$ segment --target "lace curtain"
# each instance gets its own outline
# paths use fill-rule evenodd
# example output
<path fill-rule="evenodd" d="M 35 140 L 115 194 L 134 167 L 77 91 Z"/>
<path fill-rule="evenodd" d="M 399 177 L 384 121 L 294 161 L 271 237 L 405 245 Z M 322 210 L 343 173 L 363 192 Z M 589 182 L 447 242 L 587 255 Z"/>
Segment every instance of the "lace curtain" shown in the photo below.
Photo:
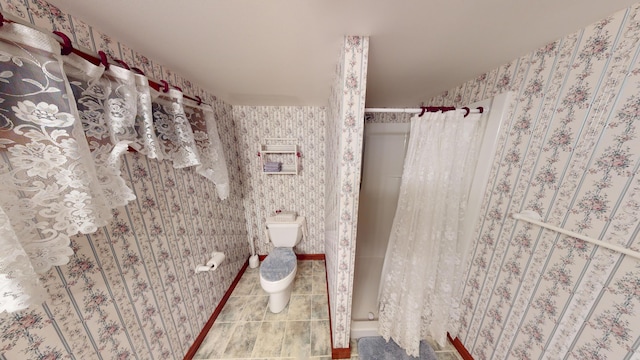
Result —
<path fill-rule="evenodd" d="M 121 68 L 111 67 L 105 74 L 104 67 L 98 67 L 73 55 L 64 58 L 65 64 L 65 70 L 75 98 L 79 115 L 97 172 L 99 185 L 110 209 L 125 205 L 136 198 L 133 191 L 127 187 L 120 170 L 121 163 L 120 158 L 138 136 L 135 126 L 135 119 L 137 111 L 135 81 L 132 73 Z"/>
<path fill-rule="evenodd" d="M 72 251 L 69 246 L 69 237 L 79 232 L 89 233 L 106 224 L 110 214 L 98 185 L 96 172 L 69 87 L 66 81 L 59 53 L 59 45 L 50 37 L 27 27 L 13 24 L 6 24 L 0 28 L 0 63 L 3 69 L 0 73 L 0 120 L 2 135 L 0 139 L 0 203 L 2 222 L 0 237 L 2 252 L 0 259 L 1 289 L 0 310 L 16 311 L 39 301 L 42 295 L 36 274 L 46 272 L 51 266 L 67 264 Z"/>
<path fill-rule="evenodd" d="M 187 100 L 185 106 L 185 113 L 192 128 L 197 149 L 200 156 L 200 164 L 196 166 L 196 171 L 201 175 L 212 181 L 216 186 L 216 191 L 220 199 L 225 200 L 228 196 L 230 191 L 228 173 L 221 141 L 220 141 L 213 110 L 210 106 L 197 106 L 194 102 Z"/>
<path fill-rule="evenodd" d="M 197 172 L 215 183 L 218 197 L 223 200 L 227 198 L 229 194 L 228 172 L 222 147 L 217 130 L 213 109 L 209 105 L 201 106 L 192 101 L 183 99 L 182 92 L 170 89 L 168 93 L 161 93 L 155 92 L 155 97 L 152 104 L 154 124 L 159 142 L 159 151 L 163 157 L 171 160 L 175 168 L 195 166 Z"/>
<path fill-rule="evenodd" d="M 404 166 L 397 209 L 393 223 L 381 278 L 379 328 L 380 333 L 387 341 L 391 338 L 413 356 L 418 356 L 420 339 L 430 338 L 444 346 L 450 317 L 458 306 L 461 265 L 465 244 L 461 244 L 462 222 L 477 156 L 480 134 L 480 114 L 471 114 L 465 118 L 463 110 L 427 113 L 422 117 L 412 117 L 409 144 Z"/>
<path fill-rule="evenodd" d="M 181 93 L 158 94 L 150 89 L 147 78 L 115 66 L 106 71 L 77 56 L 61 57 L 59 44 L 48 35 L 22 25 L 11 23 L 0 26 L 0 183 L 0 311 L 17 311 L 42 302 L 45 294 L 37 276 L 55 266 L 66 264 L 73 252 L 70 246 L 70 237 L 78 233 L 92 233 L 109 222 L 112 209 L 135 199 L 135 195 L 121 176 L 121 157 L 130 147 L 151 158 L 172 160 L 175 167 L 197 166 L 199 172 L 216 183 L 220 198 L 226 198 L 228 191 L 227 171 L 211 108 L 194 106 L 190 113 L 198 121 L 190 125 L 183 107 Z"/>

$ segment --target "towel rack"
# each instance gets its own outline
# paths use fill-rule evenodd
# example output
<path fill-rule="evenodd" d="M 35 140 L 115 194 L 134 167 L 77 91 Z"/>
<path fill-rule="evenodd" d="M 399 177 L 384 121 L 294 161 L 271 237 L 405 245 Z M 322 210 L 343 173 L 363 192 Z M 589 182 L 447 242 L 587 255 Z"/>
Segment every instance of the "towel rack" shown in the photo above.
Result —
<path fill-rule="evenodd" d="M 540 221 L 540 216 L 534 211 L 526 210 L 521 213 L 515 213 L 511 215 L 514 219 L 528 222 L 569 236 L 575 238 L 615 251 L 628 255 L 637 259 L 640 259 L 640 252 L 629 249 L 624 247 L 588 237 L 578 233 L 571 231 Z"/>

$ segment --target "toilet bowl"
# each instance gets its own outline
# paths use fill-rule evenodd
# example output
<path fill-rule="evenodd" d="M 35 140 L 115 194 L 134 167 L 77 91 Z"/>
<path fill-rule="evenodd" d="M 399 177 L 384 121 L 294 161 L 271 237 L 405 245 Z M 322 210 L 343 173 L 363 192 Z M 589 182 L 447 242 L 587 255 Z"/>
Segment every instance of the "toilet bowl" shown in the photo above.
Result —
<path fill-rule="evenodd" d="M 261 264 L 260 271 L 260 283 L 263 290 L 269 294 L 269 310 L 273 313 L 279 313 L 285 308 L 289 301 L 291 293 L 293 281 L 297 272 L 297 261 L 296 256 L 291 248 L 274 248 Z"/>
<path fill-rule="evenodd" d="M 272 242 L 275 247 L 265 259 L 260 266 L 260 284 L 264 291 L 269 294 L 269 310 L 273 313 L 280 313 L 287 305 L 290 298 L 293 284 L 297 271 L 297 259 L 292 247 L 298 244 L 303 235 L 303 231 L 305 223 L 305 217 L 294 217 L 293 220 L 283 221 L 281 217 L 271 217 L 266 220 L 268 239 Z"/>

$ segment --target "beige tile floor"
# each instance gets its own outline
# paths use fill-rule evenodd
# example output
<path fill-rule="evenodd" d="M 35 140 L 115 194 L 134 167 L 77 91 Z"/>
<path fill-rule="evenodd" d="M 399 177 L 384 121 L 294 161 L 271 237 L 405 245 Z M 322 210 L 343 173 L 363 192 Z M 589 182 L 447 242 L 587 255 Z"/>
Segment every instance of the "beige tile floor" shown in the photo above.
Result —
<path fill-rule="evenodd" d="M 331 349 L 327 298 L 325 265 L 324 261 L 299 261 L 290 302 L 281 313 L 273 314 L 267 309 L 268 297 L 261 287 L 259 281 L 259 268 L 246 270 L 233 292 L 193 359 L 205 360 L 232 359 L 261 359 L 266 360 L 289 359 L 331 359 Z M 436 350 L 439 360 L 459 360 L 457 353 L 451 348 Z M 358 359 L 356 342 L 351 340 L 352 359 Z"/>

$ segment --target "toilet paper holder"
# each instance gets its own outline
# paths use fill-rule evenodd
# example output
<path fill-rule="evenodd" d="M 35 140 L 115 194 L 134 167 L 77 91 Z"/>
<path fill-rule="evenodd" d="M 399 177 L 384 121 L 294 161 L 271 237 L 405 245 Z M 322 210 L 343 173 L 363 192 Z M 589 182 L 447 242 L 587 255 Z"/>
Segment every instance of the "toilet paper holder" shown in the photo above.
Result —
<path fill-rule="evenodd" d="M 195 269 L 195 273 L 210 271 L 215 270 L 219 267 L 226 257 L 224 253 L 220 252 L 213 251 L 210 258 L 205 264 L 198 264 Z"/>

